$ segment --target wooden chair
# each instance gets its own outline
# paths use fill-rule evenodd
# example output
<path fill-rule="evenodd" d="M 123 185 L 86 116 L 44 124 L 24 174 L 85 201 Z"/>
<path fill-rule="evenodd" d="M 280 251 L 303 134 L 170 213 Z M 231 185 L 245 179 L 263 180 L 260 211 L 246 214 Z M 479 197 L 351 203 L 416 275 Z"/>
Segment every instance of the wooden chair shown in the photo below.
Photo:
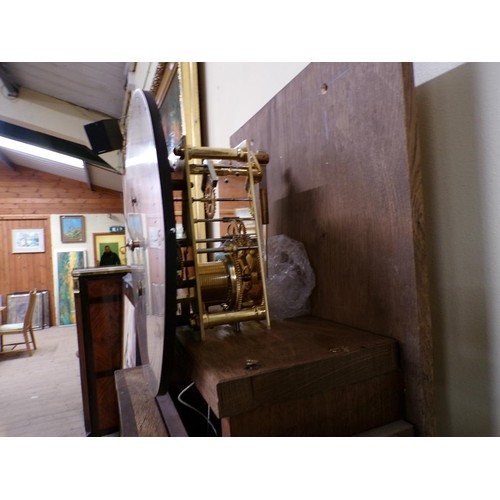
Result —
<path fill-rule="evenodd" d="M 26 345 L 26 349 L 31 357 L 32 351 L 37 348 L 35 338 L 32 327 L 32 321 L 37 294 L 37 289 L 30 291 L 28 305 L 23 323 L 16 323 L 0 325 L 0 353 L 3 353 L 5 347 L 12 347 L 8 352 L 12 352 L 18 345 Z M 24 340 L 13 341 L 9 343 L 4 343 L 4 336 L 8 335 L 22 335 Z"/>

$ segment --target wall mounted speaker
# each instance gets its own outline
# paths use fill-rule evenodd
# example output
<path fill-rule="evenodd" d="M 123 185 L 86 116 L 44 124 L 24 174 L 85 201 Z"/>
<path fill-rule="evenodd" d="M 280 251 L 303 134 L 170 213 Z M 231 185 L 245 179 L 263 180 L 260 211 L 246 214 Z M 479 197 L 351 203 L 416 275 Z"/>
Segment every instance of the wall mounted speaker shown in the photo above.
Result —
<path fill-rule="evenodd" d="M 123 145 L 123 139 L 119 125 L 118 120 L 114 119 L 107 119 L 84 125 L 85 130 L 93 151 L 94 153 L 99 154 L 121 149 Z"/>

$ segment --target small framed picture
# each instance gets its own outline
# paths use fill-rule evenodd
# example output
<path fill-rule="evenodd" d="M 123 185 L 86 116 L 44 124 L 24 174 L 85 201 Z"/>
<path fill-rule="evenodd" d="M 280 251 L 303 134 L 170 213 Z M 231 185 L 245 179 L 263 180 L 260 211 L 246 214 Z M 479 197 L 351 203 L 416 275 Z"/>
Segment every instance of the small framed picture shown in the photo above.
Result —
<path fill-rule="evenodd" d="M 62 243 L 78 243 L 86 241 L 85 236 L 85 221 L 84 216 L 60 216 L 61 234 L 61 239 Z"/>
<path fill-rule="evenodd" d="M 14 229 L 12 231 L 13 253 L 41 253 L 45 252 L 44 235 L 44 229 Z"/>

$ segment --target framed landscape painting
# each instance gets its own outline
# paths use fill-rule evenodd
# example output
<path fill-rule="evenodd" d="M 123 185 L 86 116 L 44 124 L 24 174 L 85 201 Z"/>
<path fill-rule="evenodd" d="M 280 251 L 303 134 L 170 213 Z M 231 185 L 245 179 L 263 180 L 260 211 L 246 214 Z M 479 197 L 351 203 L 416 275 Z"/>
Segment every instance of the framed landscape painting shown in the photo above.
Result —
<path fill-rule="evenodd" d="M 84 216 L 77 215 L 79 216 L 60 216 L 61 234 L 61 239 L 62 243 L 68 243 L 85 242 L 85 221 Z"/>
<path fill-rule="evenodd" d="M 13 253 L 41 253 L 45 252 L 44 237 L 44 229 L 12 229 L 12 249 Z"/>

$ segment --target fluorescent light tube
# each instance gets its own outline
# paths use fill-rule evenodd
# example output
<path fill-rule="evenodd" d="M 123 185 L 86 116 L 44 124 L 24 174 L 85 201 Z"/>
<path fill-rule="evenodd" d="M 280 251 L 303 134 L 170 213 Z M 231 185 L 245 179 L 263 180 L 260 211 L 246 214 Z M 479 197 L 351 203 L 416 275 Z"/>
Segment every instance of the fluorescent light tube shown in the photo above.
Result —
<path fill-rule="evenodd" d="M 27 154 L 38 157 L 57 162 L 62 164 L 69 165 L 79 168 L 84 168 L 84 162 L 77 158 L 59 153 L 43 148 L 29 144 L 3 137 L 0 137 L 0 148 L 3 148 Z"/>

